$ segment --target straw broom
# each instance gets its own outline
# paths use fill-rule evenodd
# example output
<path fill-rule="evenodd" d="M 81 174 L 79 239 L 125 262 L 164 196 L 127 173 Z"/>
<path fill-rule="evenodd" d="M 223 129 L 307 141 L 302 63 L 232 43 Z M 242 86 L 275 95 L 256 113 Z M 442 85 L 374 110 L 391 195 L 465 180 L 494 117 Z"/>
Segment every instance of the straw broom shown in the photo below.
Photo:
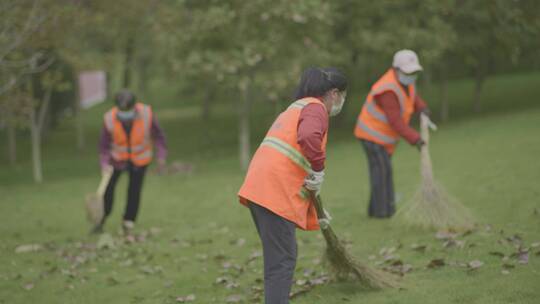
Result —
<path fill-rule="evenodd" d="M 331 269 L 332 274 L 339 280 L 355 279 L 366 287 L 374 289 L 391 288 L 397 288 L 399 285 L 395 276 L 389 273 L 372 268 L 352 257 L 338 238 L 329 224 L 320 196 L 316 196 L 313 191 L 309 191 L 311 198 L 316 209 L 319 220 L 325 220 L 321 227 L 321 231 L 326 241 L 327 245 L 325 255 Z"/>
<path fill-rule="evenodd" d="M 413 197 L 412 201 L 398 212 L 398 216 L 413 225 L 440 230 L 466 230 L 474 228 L 473 219 L 469 211 L 459 202 L 448 194 L 444 187 L 437 182 L 433 176 L 432 164 L 429 151 L 429 128 L 436 129 L 435 126 L 425 114 L 421 114 L 420 120 L 421 136 L 425 143 L 421 148 L 421 185 Z"/>
<path fill-rule="evenodd" d="M 104 214 L 104 210 L 103 198 L 105 191 L 113 172 L 112 170 L 107 170 L 103 172 L 101 180 L 97 190 L 95 193 L 87 194 L 85 207 L 88 221 L 94 225 L 100 224 Z"/>

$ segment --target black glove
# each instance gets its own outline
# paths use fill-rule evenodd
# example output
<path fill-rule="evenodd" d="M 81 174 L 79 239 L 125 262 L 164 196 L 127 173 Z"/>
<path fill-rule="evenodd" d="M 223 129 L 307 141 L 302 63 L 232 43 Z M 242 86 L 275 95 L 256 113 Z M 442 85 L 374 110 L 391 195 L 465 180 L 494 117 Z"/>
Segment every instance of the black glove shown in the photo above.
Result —
<path fill-rule="evenodd" d="M 426 144 L 425 143 L 424 140 L 420 138 L 415 144 L 415 145 L 420 152 L 422 147 L 422 146 Z"/>

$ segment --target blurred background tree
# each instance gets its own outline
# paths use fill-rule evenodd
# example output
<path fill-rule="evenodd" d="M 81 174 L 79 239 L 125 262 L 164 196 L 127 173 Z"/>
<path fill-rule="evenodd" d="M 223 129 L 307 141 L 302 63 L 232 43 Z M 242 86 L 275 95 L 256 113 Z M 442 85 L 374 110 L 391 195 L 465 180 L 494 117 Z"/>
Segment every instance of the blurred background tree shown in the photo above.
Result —
<path fill-rule="evenodd" d="M 223 106 L 234 111 L 236 129 L 221 130 L 236 137 L 240 165 L 244 170 L 249 163 L 254 124 L 259 137 L 259 122 L 253 123 L 253 113 L 259 113 L 270 120 L 291 102 L 293 90 L 303 69 L 309 66 L 336 66 L 345 70 L 350 80 L 349 97 L 356 102 L 347 102 L 343 113 L 335 123 L 348 131 L 352 123 L 351 115 L 355 115 L 371 84 L 390 66 L 393 52 L 403 48 L 410 48 L 418 52 L 425 69 L 421 81 L 421 91 L 439 91 L 438 98 L 429 102 L 435 104 L 441 121 L 450 120 L 451 104 L 448 89 L 448 81 L 469 78 L 475 79 L 470 110 L 472 114 L 484 111 L 483 90 L 487 77 L 501 73 L 537 71 L 540 66 L 538 57 L 540 25 L 540 2 L 532 0 L 458 1 L 449 0 L 367 1 L 280 0 L 226 1 L 208 0 L 142 1 L 68 0 L 11 0 L 0 3 L 0 124 L 5 131 L 6 150 L 10 163 L 16 162 L 17 134 L 38 143 L 65 118 L 74 115 L 74 144 L 81 150 L 86 146 L 76 83 L 77 73 L 86 70 L 103 70 L 108 74 L 109 94 L 123 87 L 131 88 L 141 100 L 159 107 L 163 103 L 178 109 L 196 107 L 203 126 L 200 136 L 210 138 L 211 130 L 218 128 Z"/>

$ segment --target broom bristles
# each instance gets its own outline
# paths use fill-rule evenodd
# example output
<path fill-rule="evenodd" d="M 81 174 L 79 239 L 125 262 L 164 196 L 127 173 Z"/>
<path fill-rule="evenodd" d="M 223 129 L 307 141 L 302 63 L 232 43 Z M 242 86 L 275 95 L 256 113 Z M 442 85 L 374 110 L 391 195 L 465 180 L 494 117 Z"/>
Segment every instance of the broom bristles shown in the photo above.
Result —
<path fill-rule="evenodd" d="M 408 223 L 425 228 L 432 228 L 440 230 L 468 230 L 474 228 L 474 223 L 473 218 L 467 208 L 454 198 L 449 195 L 442 185 L 436 182 L 433 176 L 432 164 L 428 146 L 429 138 L 427 123 L 422 120 L 421 125 L 422 137 L 426 140 L 426 144 L 421 148 L 421 171 L 422 183 L 413 197 L 412 201 L 398 212 L 397 217 L 401 217 Z"/>
<path fill-rule="evenodd" d="M 359 261 L 350 255 L 344 246 L 339 240 L 329 225 L 326 229 L 321 229 L 325 238 L 327 245 L 325 256 L 331 269 L 331 273 L 337 280 L 346 280 L 353 279 L 358 281 L 367 288 L 377 289 L 390 288 L 399 288 L 399 283 L 395 276 L 391 274 L 371 267 Z"/>
<path fill-rule="evenodd" d="M 347 280 L 352 279 L 356 280 L 366 287 L 371 289 L 394 288 L 399 288 L 397 278 L 393 275 L 371 267 L 359 261 L 349 254 L 345 247 L 334 232 L 329 224 L 321 230 L 327 245 L 325 253 L 325 258 L 329 265 L 331 274 L 338 280 Z M 320 219 L 326 218 L 320 197 L 316 197 L 311 191 L 310 193 L 319 218 Z"/>
<path fill-rule="evenodd" d="M 94 193 L 93 193 L 86 195 L 86 202 L 85 207 L 86 211 L 87 219 L 90 223 L 94 225 L 98 224 L 101 220 L 103 216 L 104 212 L 103 207 L 103 202 L 102 197 Z"/>

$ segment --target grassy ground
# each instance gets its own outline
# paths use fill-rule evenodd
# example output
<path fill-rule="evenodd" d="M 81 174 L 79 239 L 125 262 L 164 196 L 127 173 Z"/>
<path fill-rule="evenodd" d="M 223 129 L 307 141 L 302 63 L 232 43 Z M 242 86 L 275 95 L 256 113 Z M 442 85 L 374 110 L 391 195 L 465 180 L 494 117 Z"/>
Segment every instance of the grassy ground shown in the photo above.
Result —
<path fill-rule="evenodd" d="M 197 165 L 192 175 L 147 176 L 138 232 L 147 236 L 137 244 L 124 244 L 117 234 L 125 197 L 125 177 L 119 186 L 113 215 L 106 228 L 115 238 L 115 248 L 96 250 L 97 238 L 88 236 L 83 209 L 84 194 L 93 190 L 97 183 L 96 157 L 93 149 L 78 155 L 66 146 L 72 136 L 70 126 L 64 126 L 46 143 L 46 184 L 33 186 L 28 180 L 30 166 L 26 162 L 0 172 L 0 213 L 2 242 L 0 246 L 0 303 L 176 303 L 176 298 L 194 294 L 196 303 L 224 303 L 232 294 L 247 300 L 259 293 L 262 263 L 259 253 L 260 245 L 248 211 L 236 203 L 235 195 L 244 175 L 237 170 L 237 160 L 229 154 L 228 141 L 235 137 L 227 135 L 219 142 L 206 142 L 195 139 L 197 132 L 186 136 L 192 141 L 183 140 L 191 117 L 187 114 L 186 122 L 175 122 L 182 112 L 164 108 L 159 110 L 170 139 L 173 160 L 213 144 L 219 149 L 188 157 Z M 338 283 L 318 286 L 292 303 L 537 303 L 539 298 L 540 266 L 540 209 L 538 180 L 540 176 L 539 108 L 507 113 L 503 111 L 446 125 L 433 136 L 431 149 L 436 177 L 473 212 L 478 221 L 478 229 L 471 234 L 457 237 L 458 247 L 445 248 L 434 232 L 411 228 L 397 221 L 372 220 L 366 217 L 368 190 L 366 160 L 360 145 L 344 132 L 330 142 L 326 183 L 323 192 L 327 206 L 334 218 L 333 225 L 339 235 L 350 242 L 355 255 L 375 266 L 385 258 L 379 252 L 395 250 L 396 258 L 414 268 L 402 278 L 404 289 L 377 292 L 365 291 L 350 283 Z M 306 280 L 316 281 L 325 272 L 319 261 L 324 244 L 318 232 L 298 231 L 299 253 L 295 290 L 301 290 Z M 411 196 L 418 182 L 418 152 L 402 143 L 393 160 L 396 186 L 401 206 Z M 87 130 L 94 141 L 99 127 L 97 109 L 87 117 Z M 512 255 L 519 244 L 529 248 L 528 262 L 520 265 L 518 257 Z M 16 247 L 27 244 L 41 245 L 34 252 L 16 253 Z M 460 265 L 475 260 L 483 262 L 481 268 L 471 271 Z M 435 269 L 426 267 L 434 259 L 444 259 L 446 265 Z M 411 249 L 412 244 L 426 245 L 425 253 Z M 261 118 L 256 129 L 264 129 L 268 119 Z M 214 132 L 236 127 L 231 123 Z M 493 97 L 508 101 L 508 95 Z"/>

